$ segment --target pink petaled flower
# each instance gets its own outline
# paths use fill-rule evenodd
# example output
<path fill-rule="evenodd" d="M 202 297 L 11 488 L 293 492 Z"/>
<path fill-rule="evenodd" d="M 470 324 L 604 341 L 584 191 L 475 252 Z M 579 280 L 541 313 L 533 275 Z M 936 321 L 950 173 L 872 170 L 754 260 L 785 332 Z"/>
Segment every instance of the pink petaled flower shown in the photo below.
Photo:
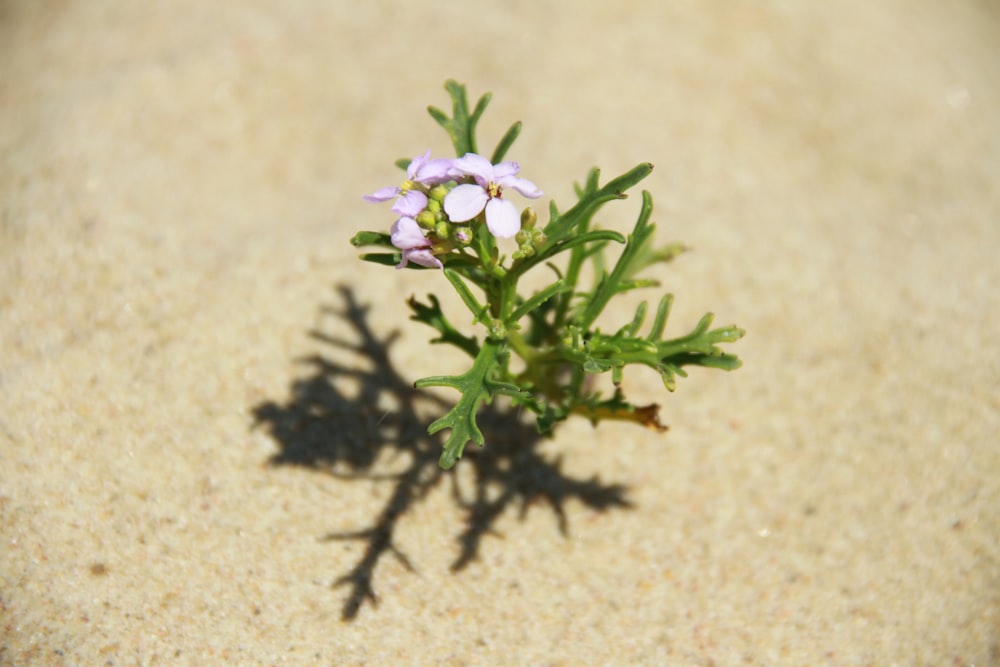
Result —
<path fill-rule="evenodd" d="M 462 222 L 471 220 L 485 210 L 487 227 L 494 236 L 501 238 L 513 237 L 520 229 L 520 217 L 514 204 L 502 198 L 503 189 L 509 186 L 527 198 L 537 198 L 544 194 L 532 182 L 516 177 L 520 166 L 515 162 L 503 162 L 493 166 L 485 157 L 468 152 L 464 157 L 453 160 L 452 165 L 455 172 L 474 177 L 475 183 L 461 184 L 449 192 L 444 201 L 444 208 L 451 222 Z"/>
<path fill-rule="evenodd" d="M 408 261 L 430 268 L 443 268 L 443 264 L 431 251 L 431 241 L 426 237 L 416 221 L 412 218 L 404 216 L 398 219 L 393 225 L 390 231 L 391 244 L 402 250 L 402 259 L 397 269 L 407 266 Z"/>
<path fill-rule="evenodd" d="M 363 197 L 366 201 L 376 203 L 398 198 L 391 210 L 404 216 L 414 217 L 427 207 L 428 200 L 426 195 L 417 185 L 432 186 L 452 180 L 452 161 L 447 159 L 430 159 L 430 149 L 422 156 L 414 157 L 407 169 L 407 180 L 400 186 L 388 186 Z"/>

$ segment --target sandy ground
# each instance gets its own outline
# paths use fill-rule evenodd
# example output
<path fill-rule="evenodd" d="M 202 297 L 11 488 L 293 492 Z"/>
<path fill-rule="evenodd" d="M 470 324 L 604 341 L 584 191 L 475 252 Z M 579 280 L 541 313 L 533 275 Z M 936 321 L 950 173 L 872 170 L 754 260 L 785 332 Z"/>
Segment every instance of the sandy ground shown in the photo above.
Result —
<path fill-rule="evenodd" d="M 1000 665 L 1000 266 L 1000 12 L 992 2 L 667 2 L 353 3 L 324 1 L 8 2 L 0 6 L 0 662 L 13 665 L 354 664 Z M 453 396 L 412 391 L 416 378 L 461 368 L 406 317 L 405 297 L 445 289 L 442 276 L 362 264 L 347 241 L 358 229 L 387 229 L 391 214 L 359 197 L 398 178 L 392 161 L 449 145 L 423 108 L 448 103 L 441 84 L 450 76 L 495 96 L 480 133 L 489 146 L 514 119 L 526 126 L 511 156 L 562 207 L 590 165 L 611 176 L 647 159 L 658 167 L 644 185 L 655 195 L 659 237 L 694 247 L 660 276 L 677 301 L 670 325 L 680 334 L 708 309 L 749 331 L 736 348 L 746 366 L 733 374 L 696 370 L 668 397 L 653 373 L 626 377 L 636 400 L 660 401 L 672 431 L 663 436 L 627 425 L 569 422 L 555 440 L 541 441 L 498 404 L 487 417 L 490 444 L 444 475 L 433 466 L 441 442 L 422 431 Z M 624 231 L 637 214 L 635 199 L 605 210 L 601 223 Z"/>

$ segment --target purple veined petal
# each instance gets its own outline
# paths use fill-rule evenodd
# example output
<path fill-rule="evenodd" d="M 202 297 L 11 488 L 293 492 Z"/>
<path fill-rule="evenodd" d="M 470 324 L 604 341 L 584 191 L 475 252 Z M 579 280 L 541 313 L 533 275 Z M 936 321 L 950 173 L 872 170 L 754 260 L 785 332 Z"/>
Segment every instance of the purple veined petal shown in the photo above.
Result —
<path fill-rule="evenodd" d="M 474 153 L 467 153 L 463 157 L 453 160 L 454 167 L 462 173 L 489 181 L 493 179 L 494 171 L 493 165 L 486 158 Z"/>
<path fill-rule="evenodd" d="M 521 228 L 520 215 L 512 202 L 497 198 L 493 198 L 486 204 L 486 220 L 489 231 L 497 238 L 509 238 L 514 236 Z"/>
<path fill-rule="evenodd" d="M 388 186 L 378 190 L 373 193 L 363 197 L 364 200 L 373 203 L 377 203 L 390 200 L 396 197 L 400 193 L 400 188 L 395 186 Z"/>
<path fill-rule="evenodd" d="M 524 196 L 530 198 L 537 198 L 542 196 L 543 192 L 532 182 L 522 178 L 510 176 L 502 180 L 500 183 L 503 187 L 512 188 Z"/>
<path fill-rule="evenodd" d="M 392 208 L 392 211 L 401 215 L 401 216 L 414 217 L 426 208 L 428 200 L 425 194 L 418 190 L 409 190 L 400 196 Z"/>
<path fill-rule="evenodd" d="M 393 245 L 398 248 L 404 251 L 429 246 L 430 242 L 414 219 L 409 217 L 400 217 L 393 225 L 390 231 L 390 238 Z"/>
<path fill-rule="evenodd" d="M 513 176 L 519 172 L 520 168 L 519 163 L 511 161 L 506 161 L 493 166 L 493 180 L 497 181 L 501 181 Z"/>
<path fill-rule="evenodd" d="M 402 260 L 396 269 L 404 268 L 408 261 L 430 268 L 443 268 L 442 262 L 432 254 L 431 250 L 427 248 L 421 248 L 417 249 L 403 250 Z"/>
<path fill-rule="evenodd" d="M 444 199 L 444 209 L 451 221 L 456 222 L 463 222 L 473 219 L 486 207 L 490 197 L 481 186 L 473 184 L 462 184 L 451 190 Z"/>

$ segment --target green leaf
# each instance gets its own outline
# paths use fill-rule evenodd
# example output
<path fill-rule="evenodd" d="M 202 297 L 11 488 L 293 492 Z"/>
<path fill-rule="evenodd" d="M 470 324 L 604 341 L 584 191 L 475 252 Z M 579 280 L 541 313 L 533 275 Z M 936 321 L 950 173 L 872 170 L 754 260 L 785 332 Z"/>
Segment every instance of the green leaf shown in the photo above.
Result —
<path fill-rule="evenodd" d="M 451 123 L 451 119 L 447 116 L 445 112 L 434 106 L 428 106 L 427 111 L 435 121 L 447 130 L 449 130 Z"/>
<path fill-rule="evenodd" d="M 444 450 L 439 460 L 440 468 L 447 469 L 453 467 L 462 454 L 467 443 L 471 441 L 482 447 L 485 440 L 476 420 L 476 415 L 481 404 L 490 402 L 495 395 L 502 394 L 524 399 L 529 398 L 529 394 L 512 384 L 495 381 L 493 375 L 503 353 L 503 343 L 488 338 L 480 349 L 472 368 L 464 374 L 457 376 L 437 376 L 420 379 L 414 384 L 418 388 L 437 386 L 451 387 L 461 392 L 461 399 L 450 411 L 429 425 L 428 433 L 433 434 L 446 428 L 450 429 L 450 434 L 444 445 Z"/>
<path fill-rule="evenodd" d="M 390 235 L 377 232 L 364 231 L 356 233 L 349 242 L 356 247 L 376 245 L 375 246 L 393 247 L 391 241 Z"/>
<path fill-rule="evenodd" d="M 509 322 L 516 322 L 527 314 L 539 308 L 547 301 L 558 294 L 568 291 L 570 288 L 560 280 L 536 293 L 522 304 L 507 318 Z"/>
<path fill-rule="evenodd" d="M 438 338 L 431 339 L 430 343 L 446 343 L 454 345 L 476 359 L 480 349 L 480 346 L 475 338 L 465 336 L 455 329 L 446 318 L 441 309 L 439 301 L 435 295 L 428 294 L 430 305 L 423 304 L 413 297 L 408 300 L 408 305 L 414 313 L 409 319 L 422 322 L 437 330 L 441 334 Z"/>
<path fill-rule="evenodd" d="M 560 216 L 552 218 L 543 231 L 551 242 L 556 242 L 571 234 L 576 227 L 587 224 L 592 216 L 603 204 L 613 200 L 627 198 L 625 192 L 650 174 L 654 165 L 648 163 L 643 163 L 599 188 L 598 187 L 599 170 L 594 169 L 589 173 L 587 183 L 583 189 L 578 189 L 580 200 L 577 204 Z"/>
<path fill-rule="evenodd" d="M 388 266 L 397 266 L 401 260 L 401 255 L 398 253 L 366 253 L 359 256 L 360 260 Z M 422 268 L 411 264 L 410 268 Z"/>
<path fill-rule="evenodd" d="M 666 294 L 661 298 L 648 339 L 653 340 L 658 340 L 661 338 L 667 322 L 673 301 L 673 294 Z"/>
<path fill-rule="evenodd" d="M 652 210 L 652 196 L 644 190 L 642 208 L 634 229 L 629 236 L 625 246 L 613 270 L 601 280 L 590 297 L 581 313 L 574 318 L 577 324 L 584 329 L 588 329 L 603 310 L 612 296 L 620 291 L 620 283 L 624 276 L 628 273 L 631 262 L 643 244 L 647 241 L 654 230 L 654 226 L 648 223 Z"/>
<path fill-rule="evenodd" d="M 522 123 L 519 120 L 512 125 L 500 140 L 490 160 L 492 164 L 497 164 L 502 161 L 507 152 L 519 135 L 522 128 Z"/>
<path fill-rule="evenodd" d="M 647 302 L 643 301 L 638 306 L 632 322 L 625 326 L 616 334 L 617 336 L 632 337 L 644 321 L 648 306 Z"/>
<path fill-rule="evenodd" d="M 457 272 L 449 269 L 444 269 L 444 275 L 454 287 L 463 301 L 473 314 L 476 322 L 487 322 L 489 315 L 487 307 L 479 303 Z"/>
<path fill-rule="evenodd" d="M 453 100 L 453 113 L 450 119 L 445 112 L 435 106 L 429 106 L 427 110 L 433 119 L 447 131 L 452 140 L 456 155 L 460 157 L 470 152 L 477 153 L 475 134 L 476 125 L 489 103 L 491 96 L 488 92 L 479 99 L 473 112 L 469 114 L 468 100 L 465 86 L 449 79 L 444 86 Z"/>
<path fill-rule="evenodd" d="M 709 312 L 699 322 L 693 331 L 685 336 L 657 343 L 655 351 L 637 350 L 627 352 L 621 356 L 628 363 L 640 363 L 651 367 L 659 372 L 666 388 L 670 391 L 675 391 L 675 376 L 686 377 L 683 366 L 700 366 L 724 370 L 735 370 L 743 364 L 738 357 L 724 352 L 718 345 L 733 342 L 743 337 L 745 331 L 735 326 L 724 327 L 708 330 L 714 318 Z M 666 298 L 661 303 L 661 309 L 665 311 L 669 308 L 669 304 L 665 306 Z"/>
<path fill-rule="evenodd" d="M 583 257 L 595 251 L 605 243 L 612 241 L 619 243 L 626 243 L 626 237 L 617 231 L 609 230 L 597 230 L 581 233 L 563 241 L 555 243 L 546 243 L 535 255 L 522 259 L 517 266 L 518 273 L 522 274 L 535 265 L 544 262 L 551 257 L 564 251 L 589 244 L 594 244 L 584 252 Z"/>
<path fill-rule="evenodd" d="M 668 263 L 681 254 L 689 250 L 688 246 L 678 243 L 673 243 L 656 248 L 647 246 L 633 264 L 635 274 L 650 266 L 662 263 Z"/>

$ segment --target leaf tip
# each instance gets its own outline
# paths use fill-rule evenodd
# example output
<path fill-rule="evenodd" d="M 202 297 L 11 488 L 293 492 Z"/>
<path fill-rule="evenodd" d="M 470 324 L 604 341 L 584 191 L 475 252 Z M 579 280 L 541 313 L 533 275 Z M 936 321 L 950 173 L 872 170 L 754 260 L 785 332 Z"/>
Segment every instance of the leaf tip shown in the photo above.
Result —
<path fill-rule="evenodd" d="M 439 467 L 444 470 L 452 469 L 460 456 L 449 450 L 445 450 L 441 455 L 439 462 Z"/>

